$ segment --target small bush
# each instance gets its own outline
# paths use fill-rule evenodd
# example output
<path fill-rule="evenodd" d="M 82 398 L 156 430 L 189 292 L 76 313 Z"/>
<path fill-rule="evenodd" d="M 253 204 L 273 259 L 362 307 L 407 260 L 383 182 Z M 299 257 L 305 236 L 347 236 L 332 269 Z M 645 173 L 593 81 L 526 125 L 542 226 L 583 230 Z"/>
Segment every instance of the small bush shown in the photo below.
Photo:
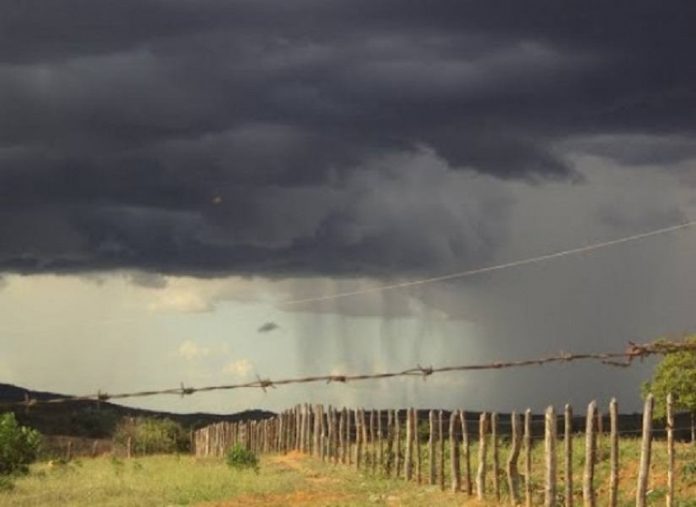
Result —
<path fill-rule="evenodd" d="M 227 465 L 233 468 L 240 469 L 251 468 L 258 472 L 258 459 L 256 455 L 240 444 L 237 444 L 228 450 L 226 456 Z"/>
<path fill-rule="evenodd" d="M 181 425 L 169 419 L 144 418 L 128 419 L 119 425 L 116 432 L 115 439 L 120 445 L 125 445 L 129 437 L 131 438 L 133 452 L 140 455 L 162 453 L 186 452 L 190 444 L 187 432 Z"/>
<path fill-rule="evenodd" d="M 19 425 L 13 413 L 0 414 L 0 476 L 21 473 L 26 473 L 28 469 L 28 465 L 36 459 L 38 453 L 40 442 L 40 435 L 36 430 Z"/>

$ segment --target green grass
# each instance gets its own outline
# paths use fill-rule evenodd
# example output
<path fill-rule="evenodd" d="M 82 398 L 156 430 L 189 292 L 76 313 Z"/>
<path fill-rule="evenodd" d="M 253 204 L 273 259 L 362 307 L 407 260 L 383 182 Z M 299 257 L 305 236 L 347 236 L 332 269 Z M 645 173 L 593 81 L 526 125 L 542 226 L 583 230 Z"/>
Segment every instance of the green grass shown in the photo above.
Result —
<path fill-rule="evenodd" d="M 327 464 L 292 452 L 289 456 L 266 456 L 261 459 L 259 472 L 230 469 L 221 459 L 197 459 L 190 456 L 163 455 L 121 460 L 105 457 L 72 461 L 66 464 L 44 462 L 32 466 L 29 476 L 17 478 L 13 489 L 0 491 L 0 506 L 50 506 L 57 505 L 80 506 L 146 506 L 195 505 L 217 506 L 248 505 L 445 505 L 495 505 L 492 501 L 488 503 L 469 502 L 464 492 L 454 495 L 449 492 L 449 463 L 445 462 L 447 491 L 441 492 L 438 486 L 432 487 L 357 471 L 352 466 Z M 677 444 L 677 506 L 696 507 L 696 473 L 696 448 L 687 444 Z M 621 495 L 619 506 L 633 505 L 640 442 L 636 439 L 621 439 Z M 649 503 L 663 504 L 666 487 L 666 450 L 664 442 L 656 441 L 654 446 Z M 600 460 L 596 466 L 596 483 L 599 505 L 606 503 L 608 479 L 608 439 L 600 443 Z M 542 501 L 543 473 L 543 442 L 537 441 L 533 451 L 533 482 L 535 486 L 535 506 Z M 584 439 L 577 437 L 574 441 L 574 478 L 576 503 L 581 505 L 581 493 Z M 562 495 L 564 478 L 562 453 L 562 441 L 558 444 L 558 492 Z M 422 477 L 426 482 L 429 468 L 426 449 L 423 446 Z M 506 478 L 502 473 L 500 479 L 503 504 L 508 504 Z M 507 448 L 503 447 L 500 453 L 500 464 L 503 469 L 507 458 Z M 475 475 L 477 450 L 475 445 L 472 449 L 472 471 Z M 492 471 L 490 467 L 487 475 L 488 491 L 492 492 Z M 519 463 L 522 470 L 523 453 Z"/>

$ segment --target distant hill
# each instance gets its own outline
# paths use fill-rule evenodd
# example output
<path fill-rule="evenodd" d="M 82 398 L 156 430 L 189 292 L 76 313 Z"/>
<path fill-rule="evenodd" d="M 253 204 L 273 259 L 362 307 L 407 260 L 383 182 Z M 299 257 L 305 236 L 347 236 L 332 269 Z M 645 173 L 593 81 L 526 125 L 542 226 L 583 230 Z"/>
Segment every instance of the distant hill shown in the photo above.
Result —
<path fill-rule="evenodd" d="M 184 414 L 133 408 L 107 402 L 85 401 L 72 401 L 47 405 L 38 404 L 27 409 L 22 406 L 10 408 L 0 408 L 0 412 L 12 411 L 21 423 L 35 428 L 47 435 L 63 435 L 96 438 L 106 438 L 110 437 L 117 423 L 124 417 L 144 417 L 167 418 L 175 421 L 187 428 L 193 429 L 217 422 L 224 421 L 255 420 L 273 416 L 273 412 L 258 410 L 250 410 L 230 414 L 188 413 Z M 32 399 L 43 400 L 51 398 L 66 398 L 66 395 L 55 393 L 29 390 L 15 385 L 0 383 L 0 402 L 23 402 L 27 395 Z"/>

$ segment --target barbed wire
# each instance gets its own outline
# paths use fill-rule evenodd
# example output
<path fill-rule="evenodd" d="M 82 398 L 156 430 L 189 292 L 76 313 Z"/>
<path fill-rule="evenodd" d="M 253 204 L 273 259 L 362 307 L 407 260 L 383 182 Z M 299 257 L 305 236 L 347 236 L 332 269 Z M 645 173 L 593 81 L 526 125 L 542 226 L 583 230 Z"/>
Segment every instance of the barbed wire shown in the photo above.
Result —
<path fill-rule="evenodd" d="M 187 387 L 182 383 L 180 387 L 157 390 L 149 390 L 110 394 L 100 391 L 95 394 L 71 396 L 58 396 L 51 398 L 32 398 L 27 392 L 23 401 L 1 402 L 0 407 L 19 407 L 23 406 L 27 409 L 39 405 L 51 405 L 87 401 L 99 402 L 165 395 L 174 395 L 185 396 L 204 392 L 256 388 L 266 391 L 271 388 L 288 385 L 323 382 L 330 383 L 336 382 L 345 384 L 352 381 L 374 380 L 415 376 L 425 379 L 435 374 L 459 371 L 475 371 L 534 366 L 540 366 L 553 363 L 565 363 L 575 361 L 596 361 L 606 365 L 618 367 L 629 367 L 634 360 L 656 355 L 665 355 L 687 351 L 696 351 L 696 342 L 678 342 L 661 340 L 644 344 L 629 343 L 628 347 L 622 352 L 588 353 L 578 353 L 574 354 L 562 352 L 558 354 L 541 358 L 453 366 L 433 367 L 424 367 L 420 365 L 402 371 L 356 374 L 332 374 L 271 380 L 258 377 L 254 381 L 232 384 L 215 385 L 200 387 Z"/>

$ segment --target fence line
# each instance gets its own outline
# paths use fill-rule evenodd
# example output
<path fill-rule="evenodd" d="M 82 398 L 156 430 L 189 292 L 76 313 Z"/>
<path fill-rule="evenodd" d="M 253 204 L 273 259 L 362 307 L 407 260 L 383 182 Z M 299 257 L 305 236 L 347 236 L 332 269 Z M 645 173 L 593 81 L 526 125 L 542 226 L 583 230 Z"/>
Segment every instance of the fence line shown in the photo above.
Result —
<path fill-rule="evenodd" d="M 596 361 L 609 366 L 628 367 L 635 360 L 657 355 L 665 355 L 686 351 L 696 351 L 696 343 L 659 340 L 643 344 L 629 343 L 628 347 L 622 352 L 588 353 L 564 353 L 540 358 L 442 367 L 424 367 L 420 365 L 400 371 L 365 374 L 341 375 L 334 374 L 273 380 L 260 378 L 250 382 L 199 387 L 187 387 L 182 384 L 176 388 L 110 394 L 99 391 L 95 394 L 80 396 L 63 396 L 51 398 L 31 398 L 27 393 L 23 401 L 0 403 L 0 407 L 14 407 L 23 406 L 27 408 L 37 405 L 67 403 L 81 401 L 94 401 L 98 402 L 164 395 L 176 395 L 185 396 L 203 392 L 252 388 L 267 389 L 286 385 L 323 382 L 330 383 L 334 382 L 343 383 L 358 381 L 417 376 L 424 379 L 434 374 L 459 371 L 475 371 L 533 366 L 540 366 L 553 363 L 565 363 L 575 361 Z"/>
<path fill-rule="evenodd" d="M 483 412 L 479 417 L 477 458 L 475 479 L 469 465 L 471 436 L 465 410 L 450 411 L 444 426 L 443 410 L 374 410 L 338 408 L 301 404 L 267 419 L 217 423 L 197 430 L 192 435 L 192 453 L 199 458 L 222 457 L 231 446 L 240 445 L 257 454 L 302 452 L 335 466 L 345 465 L 356 468 L 359 472 L 417 484 L 424 483 L 444 490 L 446 485 L 452 493 L 475 496 L 484 501 L 495 501 L 499 504 L 525 505 L 617 505 L 621 486 L 624 490 L 623 501 L 635 494 L 636 505 L 646 505 L 650 475 L 661 472 L 651 465 L 653 428 L 652 423 L 653 396 L 649 394 L 644 408 L 641 439 L 636 439 L 641 449 L 640 466 L 637 477 L 629 479 L 620 473 L 618 414 L 616 399 L 609 403 L 610 432 L 604 436 L 599 432 L 598 406 L 594 400 L 588 405 L 585 430 L 573 432 L 573 410 L 569 404 L 557 415 L 552 405 L 544 413 L 544 437 L 537 437 L 531 434 L 531 412 L 526 410 L 523 439 L 522 417 L 515 413 L 510 414 L 509 433 L 502 431 L 497 413 Z M 665 494 L 668 506 L 676 503 L 674 483 L 676 474 L 672 411 L 669 404 L 670 425 L 666 451 L 669 457 L 665 464 L 668 487 Z M 574 466 L 572 441 L 584 433 L 585 459 L 581 466 L 582 489 L 573 487 Z M 507 467 L 498 458 L 502 441 L 510 441 Z M 597 472 L 605 469 L 595 465 L 609 459 L 607 488 Z M 541 447 L 544 457 L 542 461 L 530 459 L 534 447 Z M 524 453 L 524 471 L 518 470 L 517 459 Z M 420 472 L 429 469 L 429 480 L 421 482 Z M 337 414 L 340 418 L 340 436 L 335 433 Z M 537 480 L 532 478 L 532 463 L 539 468 L 535 473 Z M 651 505 L 657 500 L 653 491 L 650 499 Z"/>

